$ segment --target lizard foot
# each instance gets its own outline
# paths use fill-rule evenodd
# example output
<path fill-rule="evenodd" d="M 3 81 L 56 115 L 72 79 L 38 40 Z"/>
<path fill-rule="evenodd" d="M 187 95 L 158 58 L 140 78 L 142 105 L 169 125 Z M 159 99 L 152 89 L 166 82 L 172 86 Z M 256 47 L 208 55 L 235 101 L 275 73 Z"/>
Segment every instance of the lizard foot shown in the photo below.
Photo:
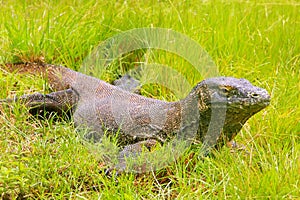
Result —
<path fill-rule="evenodd" d="M 230 152 L 233 153 L 237 151 L 242 151 L 246 153 L 247 154 L 249 154 L 248 150 L 247 150 L 245 145 L 239 144 L 234 141 L 229 141 L 231 142 L 227 142 L 226 145 L 226 146 L 230 148 Z"/>

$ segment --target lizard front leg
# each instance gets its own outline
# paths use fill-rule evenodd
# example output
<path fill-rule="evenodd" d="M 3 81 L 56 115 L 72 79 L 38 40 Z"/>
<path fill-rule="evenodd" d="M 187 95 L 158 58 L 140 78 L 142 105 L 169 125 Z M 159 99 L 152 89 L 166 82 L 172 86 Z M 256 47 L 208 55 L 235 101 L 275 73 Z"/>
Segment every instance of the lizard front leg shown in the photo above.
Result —
<path fill-rule="evenodd" d="M 68 90 L 57 91 L 59 92 L 53 92 L 49 94 L 45 94 L 37 93 L 28 95 L 24 95 L 19 97 L 15 97 L 14 99 L 9 99 L 1 100 L 1 102 L 8 102 L 6 103 L 18 102 L 25 105 L 29 109 L 31 113 L 39 113 L 43 111 L 53 112 L 57 112 L 58 114 L 62 114 L 71 111 L 72 109 L 76 104 L 78 100 L 78 96 L 75 91 L 71 89 L 66 89 Z"/>
<path fill-rule="evenodd" d="M 105 173 L 110 176 L 113 171 L 115 171 L 117 175 L 118 174 L 126 171 L 131 172 L 145 173 L 146 172 L 152 170 L 151 167 L 151 161 L 147 160 L 147 154 L 152 152 L 151 151 L 159 144 L 159 142 L 153 139 L 148 139 L 148 140 L 137 142 L 137 143 L 125 146 L 119 153 L 118 157 L 117 162 L 114 166 L 107 169 Z M 146 158 L 140 157 L 144 152 Z"/>

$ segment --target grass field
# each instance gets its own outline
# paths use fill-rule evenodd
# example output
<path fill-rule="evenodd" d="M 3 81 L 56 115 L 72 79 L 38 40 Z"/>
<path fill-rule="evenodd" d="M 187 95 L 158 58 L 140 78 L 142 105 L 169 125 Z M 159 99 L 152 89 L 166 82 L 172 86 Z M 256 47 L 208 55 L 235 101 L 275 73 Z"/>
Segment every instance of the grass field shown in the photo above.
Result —
<path fill-rule="evenodd" d="M 267 89 L 272 98 L 270 106 L 250 119 L 236 138 L 237 142 L 246 145 L 249 155 L 242 151 L 230 152 L 229 148 L 224 148 L 219 152 L 215 152 L 215 158 L 208 158 L 200 162 L 195 158 L 187 159 L 191 150 L 177 162 L 158 172 L 136 177 L 127 173 L 118 177 L 117 182 L 98 172 L 102 168 L 101 163 L 81 142 L 71 121 L 64 120 L 39 120 L 30 116 L 24 107 L 16 104 L 13 109 L 0 109 L 0 196 L 4 199 L 26 198 L 39 199 L 134 199 L 138 198 L 147 199 L 199 199 L 300 199 L 300 25 L 300 4 L 293 0 L 255 1 L 238 0 L 226 1 L 178 1 L 98 1 L 17 1 L 0 1 L 0 63 L 44 59 L 46 63 L 60 64 L 78 70 L 86 56 L 102 41 L 124 31 L 136 28 L 151 27 L 168 28 L 186 35 L 197 42 L 209 53 L 216 64 L 221 75 L 246 78 L 256 85 Z M 36 77 L 13 74 L 0 70 L 0 99 L 44 90 L 45 81 Z M 154 49 L 150 61 L 167 65 L 179 69 L 185 69 L 189 64 L 181 58 L 170 53 Z M 104 79 L 109 81 L 115 77 L 115 73 L 122 73 L 121 69 L 112 71 L 108 69 Z M 194 84 L 200 80 L 196 77 L 190 81 Z"/>

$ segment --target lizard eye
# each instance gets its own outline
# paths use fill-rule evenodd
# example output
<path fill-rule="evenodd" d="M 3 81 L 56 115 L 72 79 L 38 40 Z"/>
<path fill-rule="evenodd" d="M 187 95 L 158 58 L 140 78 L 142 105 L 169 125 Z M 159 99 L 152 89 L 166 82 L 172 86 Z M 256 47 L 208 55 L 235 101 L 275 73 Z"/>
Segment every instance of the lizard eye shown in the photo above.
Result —
<path fill-rule="evenodd" d="M 232 89 L 232 87 L 228 86 L 220 86 L 219 89 L 220 89 L 220 93 L 226 96 L 228 96 L 230 93 Z"/>
<path fill-rule="evenodd" d="M 229 93 L 229 90 L 227 88 L 223 88 L 221 89 L 223 93 Z"/>

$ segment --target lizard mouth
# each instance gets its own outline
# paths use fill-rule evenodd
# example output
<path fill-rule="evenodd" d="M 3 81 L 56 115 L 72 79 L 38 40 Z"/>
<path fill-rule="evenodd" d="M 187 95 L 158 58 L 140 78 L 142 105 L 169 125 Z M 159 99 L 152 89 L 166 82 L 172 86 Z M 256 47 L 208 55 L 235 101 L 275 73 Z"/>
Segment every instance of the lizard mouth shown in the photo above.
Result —
<path fill-rule="evenodd" d="M 212 108 L 217 109 L 223 109 L 228 110 L 225 112 L 234 113 L 256 113 L 268 106 L 270 103 L 270 99 L 269 95 L 268 95 L 263 98 L 243 98 L 225 99 L 221 100 L 213 101 L 211 103 Z"/>
<path fill-rule="evenodd" d="M 228 101 L 227 103 L 227 107 L 231 108 L 235 108 L 246 109 L 250 111 L 250 110 L 257 109 L 262 109 L 266 107 L 270 104 L 270 99 L 250 99 L 246 98 L 242 99 L 241 97 L 241 99 L 234 101 Z"/>
<path fill-rule="evenodd" d="M 227 111 L 227 113 L 233 113 L 235 114 L 248 116 L 249 115 L 250 117 L 256 113 L 260 111 L 266 107 L 270 104 L 270 100 L 269 98 L 267 99 L 262 99 L 254 101 L 249 101 L 249 99 L 242 101 L 242 100 L 235 102 L 229 102 L 226 109 Z"/>
<path fill-rule="evenodd" d="M 268 106 L 270 104 L 270 100 L 269 98 L 259 99 L 255 99 L 251 98 L 253 99 L 245 98 L 240 98 L 233 101 L 229 100 L 227 102 L 227 106 L 243 106 L 248 107 L 255 106 L 253 107 L 260 106 Z"/>

